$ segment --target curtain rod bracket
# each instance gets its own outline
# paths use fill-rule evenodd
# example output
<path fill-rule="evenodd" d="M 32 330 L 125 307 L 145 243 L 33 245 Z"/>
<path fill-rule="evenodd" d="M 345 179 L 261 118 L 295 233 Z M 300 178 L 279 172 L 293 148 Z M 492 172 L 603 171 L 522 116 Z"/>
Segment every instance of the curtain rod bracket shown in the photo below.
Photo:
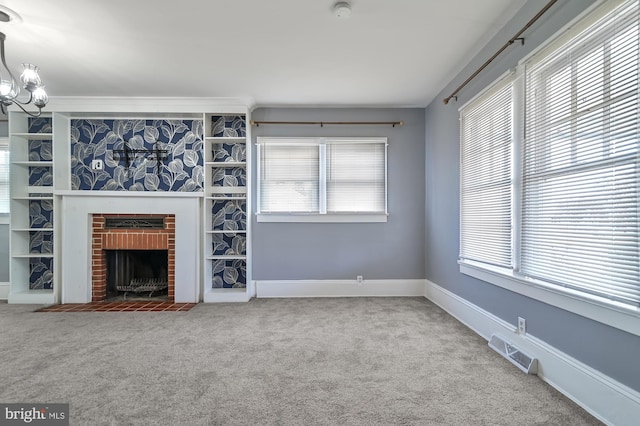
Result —
<path fill-rule="evenodd" d="M 444 99 L 443 102 L 445 105 L 449 103 L 451 99 L 452 99 L 457 102 L 458 98 L 457 95 L 453 95 Z"/>

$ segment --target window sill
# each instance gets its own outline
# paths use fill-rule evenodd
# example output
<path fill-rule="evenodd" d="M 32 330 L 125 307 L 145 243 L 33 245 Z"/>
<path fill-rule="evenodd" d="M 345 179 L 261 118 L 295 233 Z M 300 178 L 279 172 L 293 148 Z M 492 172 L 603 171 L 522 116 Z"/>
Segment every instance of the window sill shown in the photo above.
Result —
<path fill-rule="evenodd" d="M 387 222 L 388 215 L 382 213 L 376 214 L 356 213 L 350 214 L 346 213 L 342 214 L 325 214 L 283 213 L 274 214 L 272 213 L 257 213 L 257 222 L 264 222 L 317 223 L 378 223 Z"/>
<path fill-rule="evenodd" d="M 10 224 L 10 215 L 8 214 L 0 214 L 0 225 L 6 225 Z"/>
<path fill-rule="evenodd" d="M 464 274 L 548 304 L 616 328 L 640 337 L 640 307 L 634 307 L 595 296 L 586 295 L 579 292 L 539 281 L 525 279 L 514 275 L 512 271 L 486 265 L 477 262 L 467 261 L 459 261 L 460 272 Z"/>

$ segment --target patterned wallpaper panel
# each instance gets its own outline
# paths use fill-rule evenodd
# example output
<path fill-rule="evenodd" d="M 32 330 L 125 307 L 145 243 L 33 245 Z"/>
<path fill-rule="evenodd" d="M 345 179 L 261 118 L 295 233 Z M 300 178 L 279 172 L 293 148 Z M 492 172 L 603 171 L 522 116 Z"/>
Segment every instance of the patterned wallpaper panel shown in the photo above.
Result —
<path fill-rule="evenodd" d="M 79 119 L 71 121 L 71 149 L 72 189 L 77 190 L 146 191 L 161 191 L 194 192 L 203 191 L 204 175 L 202 151 L 203 143 L 203 120 L 101 120 Z M 123 150 L 126 142 L 129 149 L 148 150 L 167 150 L 167 159 L 161 162 L 159 171 L 153 153 L 144 153 L 136 154 L 127 170 L 123 154 L 117 154 L 112 150 Z M 93 160 L 103 160 L 103 170 L 92 170 L 91 165 Z"/>
<path fill-rule="evenodd" d="M 246 120 L 245 116 L 231 115 L 215 115 L 211 117 L 211 127 L 212 129 L 211 136 L 216 137 L 246 137 Z"/>
<path fill-rule="evenodd" d="M 52 148 L 52 140 L 28 140 L 29 161 L 53 161 Z M 29 186 L 53 186 L 53 181 L 52 166 L 37 167 L 29 167 Z M 28 133 L 52 133 L 52 118 L 38 117 L 40 118 L 29 118 L 28 123 Z"/>
<path fill-rule="evenodd" d="M 246 261 L 242 260 L 213 260 L 213 271 L 212 288 L 246 288 Z"/>
<path fill-rule="evenodd" d="M 246 209 L 246 200 L 214 200 L 212 204 L 212 230 L 220 231 L 224 230 L 228 231 L 241 230 L 247 230 Z"/>
<path fill-rule="evenodd" d="M 242 162 L 246 161 L 246 144 L 242 143 L 213 143 L 211 146 L 212 153 L 212 157 L 214 162 Z"/>
<path fill-rule="evenodd" d="M 53 228 L 53 200 L 30 200 L 29 205 L 29 228 Z"/>
<path fill-rule="evenodd" d="M 30 268 L 29 289 L 34 290 L 41 290 L 43 289 L 48 290 L 53 289 L 53 258 L 30 258 Z"/>
<path fill-rule="evenodd" d="M 218 187 L 222 186 L 229 187 L 241 187 L 246 186 L 246 169 L 242 167 L 222 167 L 212 170 L 212 185 Z"/>
<path fill-rule="evenodd" d="M 212 255 L 216 256 L 223 255 L 246 255 L 246 234 L 226 233 L 213 234 L 212 251 Z"/>

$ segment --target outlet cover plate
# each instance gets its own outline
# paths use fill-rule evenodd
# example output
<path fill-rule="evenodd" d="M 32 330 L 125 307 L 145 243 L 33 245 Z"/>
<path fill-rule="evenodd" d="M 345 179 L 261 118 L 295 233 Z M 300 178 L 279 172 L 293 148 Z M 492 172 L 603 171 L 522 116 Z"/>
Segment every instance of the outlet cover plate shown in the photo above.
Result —
<path fill-rule="evenodd" d="M 521 334 L 526 334 L 526 319 L 522 318 L 523 317 L 518 317 L 518 333 Z"/>

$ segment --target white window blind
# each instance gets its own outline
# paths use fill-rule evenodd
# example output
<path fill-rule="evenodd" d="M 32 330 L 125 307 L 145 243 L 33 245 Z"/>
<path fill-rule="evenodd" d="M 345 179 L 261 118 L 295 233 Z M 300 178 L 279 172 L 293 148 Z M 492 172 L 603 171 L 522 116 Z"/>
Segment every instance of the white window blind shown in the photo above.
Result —
<path fill-rule="evenodd" d="M 357 212 L 386 213 L 386 164 L 385 157 L 386 145 L 382 143 L 347 143 L 330 143 L 326 145 L 327 165 L 327 182 L 326 186 L 327 198 L 327 212 Z"/>
<path fill-rule="evenodd" d="M 290 212 L 319 213 L 319 170 L 320 165 L 319 146 L 315 144 L 265 144 L 260 147 L 260 212 Z"/>
<path fill-rule="evenodd" d="M 640 166 L 638 129 L 638 69 L 639 53 L 638 0 L 608 2 L 569 33 L 526 63 L 526 133 L 523 152 L 523 192 L 521 250 L 521 274 L 581 291 L 636 305 L 640 303 L 639 197 L 640 193 Z"/>
<path fill-rule="evenodd" d="M 512 176 L 511 163 L 513 139 L 513 77 L 509 76 L 491 88 L 484 94 L 461 109 L 461 128 L 460 225 L 460 259 L 472 260 L 508 268 L 512 268 L 512 223 L 511 218 L 512 200 Z"/>
<path fill-rule="evenodd" d="M 264 214 L 274 213 L 287 214 L 303 213 L 321 215 L 361 213 L 367 215 L 372 213 L 386 215 L 386 138 L 277 138 L 259 137 L 258 141 L 259 163 L 259 213 Z"/>
<path fill-rule="evenodd" d="M 9 214 L 9 166 L 10 162 L 9 145 L 7 139 L 0 139 L 0 214 Z"/>

